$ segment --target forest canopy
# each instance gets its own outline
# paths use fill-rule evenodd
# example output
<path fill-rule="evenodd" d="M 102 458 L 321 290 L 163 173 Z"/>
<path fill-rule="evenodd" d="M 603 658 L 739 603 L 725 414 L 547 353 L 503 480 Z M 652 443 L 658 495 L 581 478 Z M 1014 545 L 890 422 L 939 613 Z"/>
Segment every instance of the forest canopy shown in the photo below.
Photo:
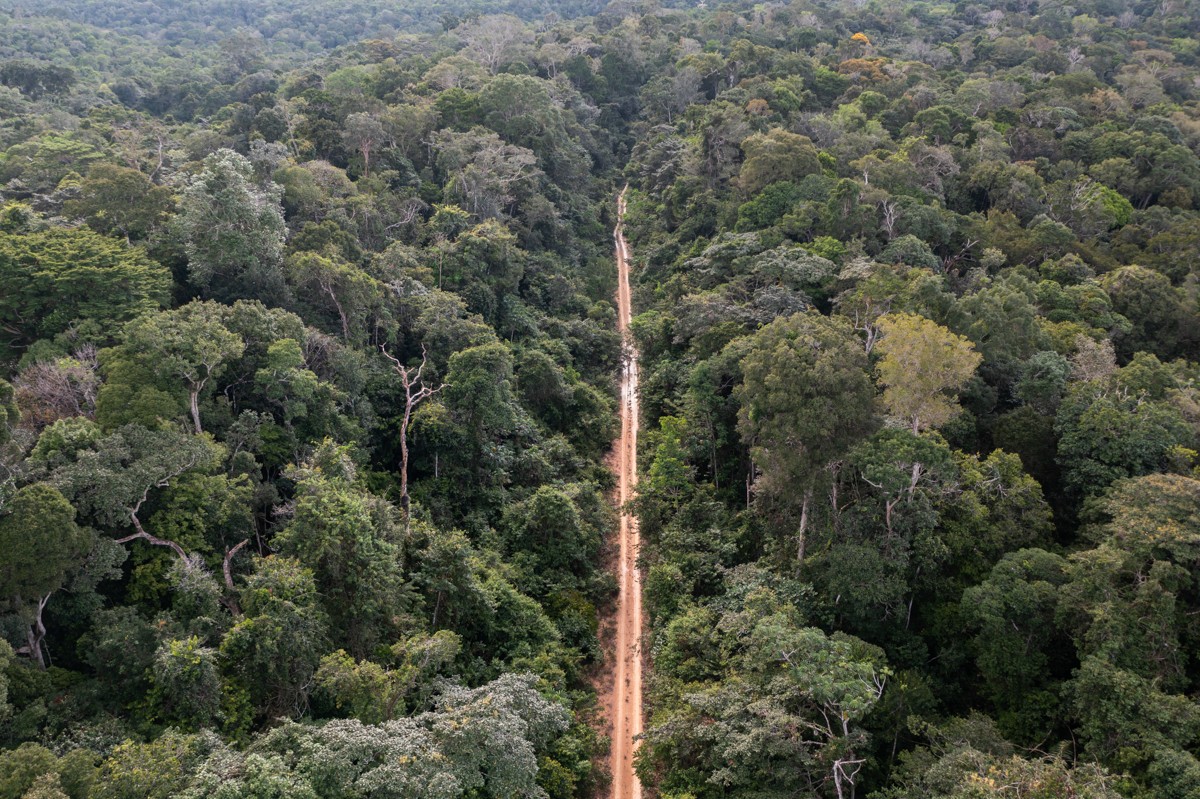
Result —
<path fill-rule="evenodd" d="M 13 0 L 0 14 L 0 799 L 146 797 L 592 797 L 609 791 L 599 678 L 611 660 L 613 478 L 605 459 L 617 430 L 616 195 L 625 189 L 641 382 L 640 518 L 646 618 L 646 727 L 636 765 L 649 794 L 665 798 L 1194 797 L 1200 786 L 1200 84 L 1200 6 L 1191 0 L 1146 3 L 752 2 L 496 2 Z"/>

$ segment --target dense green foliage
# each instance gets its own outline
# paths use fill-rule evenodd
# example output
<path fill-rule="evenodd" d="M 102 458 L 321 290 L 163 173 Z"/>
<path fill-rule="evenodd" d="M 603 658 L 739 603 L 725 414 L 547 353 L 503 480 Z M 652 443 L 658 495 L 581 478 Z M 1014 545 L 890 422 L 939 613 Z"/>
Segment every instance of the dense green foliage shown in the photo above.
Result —
<path fill-rule="evenodd" d="M 1094 796 L 1187 796 L 1197 790 L 1195 562 L 1178 548 L 1200 533 L 1196 346 L 1200 340 L 1195 206 L 1200 199 L 1196 8 L 1190 6 L 865 4 L 795 4 L 658 19 L 672 44 L 672 61 L 646 82 L 638 140 L 631 157 L 629 238 L 638 263 L 634 327 L 643 356 L 644 464 L 641 511 L 654 646 L 651 711 L 641 774 L 665 795 Z M 826 671 L 817 654 L 835 645 L 837 668 Z"/>
<path fill-rule="evenodd" d="M 602 566 L 613 520 L 604 456 L 617 426 L 612 197 L 627 181 L 642 383 L 641 521 L 651 675 L 640 774 L 658 797 L 1191 797 L 1200 792 L 1200 365 L 1200 7 L 1188 0 L 1154 3 L 733 2 L 726 4 L 263 0 L 154 3 L 14 0 L 0 21 L 0 797 L 586 797 L 606 789 L 594 683 L 606 659 L 598 630 L 614 589 Z"/>
<path fill-rule="evenodd" d="M 512 68 L 538 53 L 535 32 L 516 17 L 479 17 L 475 7 L 389 6 L 287 3 L 220 9 L 183 3 L 150 7 L 64 3 L 2 12 L 0 175 L 5 201 L 0 219 L 0 547 L 0 674 L 0 796 L 448 796 L 585 795 L 603 783 L 591 672 L 602 660 L 597 621 L 613 590 L 597 564 L 613 515 L 604 498 L 612 479 L 601 462 L 615 431 L 613 380 L 619 354 L 603 173 L 619 162 L 625 120 L 596 125 L 598 101 L 545 71 Z M 599 40 L 577 52 L 585 69 L 599 68 Z M 494 10 L 543 13 L 532 6 L 500 4 Z M 551 70 L 571 56 L 554 44 Z"/>

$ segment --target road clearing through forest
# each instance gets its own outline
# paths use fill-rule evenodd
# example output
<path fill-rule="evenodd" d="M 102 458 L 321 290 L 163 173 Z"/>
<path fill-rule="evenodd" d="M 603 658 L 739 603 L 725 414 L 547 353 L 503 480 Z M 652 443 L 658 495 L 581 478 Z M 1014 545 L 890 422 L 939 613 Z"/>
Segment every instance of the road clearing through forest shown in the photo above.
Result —
<path fill-rule="evenodd" d="M 626 505 L 634 496 L 637 484 L 638 382 L 638 354 L 630 332 L 631 298 L 629 275 L 629 250 L 623 234 L 627 186 L 617 198 L 617 224 L 614 230 L 615 253 L 618 271 L 618 328 L 623 340 L 621 385 L 620 436 L 616 443 L 613 461 L 618 477 L 617 499 L 620 511 L 618 572 L 619 586 L 615 650 L 616 663 L 611 699 L 612 742 L 611 747 L 612 799 L 640 799 L 642 786 L 634 770 L 634 756 L 638 743 L 635 738 L 642 733 L 642 628 L 641 579 L 637 564 L 640 540 L 637 518 L 626 510 Z"/>

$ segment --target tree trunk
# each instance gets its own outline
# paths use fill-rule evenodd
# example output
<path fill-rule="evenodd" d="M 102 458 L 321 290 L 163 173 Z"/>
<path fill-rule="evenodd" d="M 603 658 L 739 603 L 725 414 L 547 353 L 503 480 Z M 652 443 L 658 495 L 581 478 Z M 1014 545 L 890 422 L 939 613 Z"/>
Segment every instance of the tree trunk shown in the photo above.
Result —
<path fill-rule="evenodd" d="M 432 616 L 431 625 L 431 629 L 436 629 L 443 600 L 444 592 L 438 591 L 436 601 Z"/>
<path fill-rule="evenodd" d="M 805 491 L 802 503 L 801 516 L 798 534 L 798 554 L 797 573 L 801 570 L 805 556 L 806 542 L 806 534 L 808 523 L 809 509 L 813 491 L 811 486 Z"/>
<path fill-rule="evenodd" d="M 227 551 L 223 561 L 222 571 L 226 588 L 229 595 L 221 601 L 235 617 L 241 616 L 242 612 L 236 594 L 232 576 L 232 562 L 237 553 L 249 543 L 251 539 L 247 538 Z"/>
<path fill-rule="evenodd" d="M 331 283 L 322 281 L 320 285 L 322 289 L 331 299 L 338 314 L 342 330 L 344 341 L 349 342 L 350 336 L 350 331 L 347 316 L 342 305 L 338 299 Z"/>
<path fill-rule="evenodd" d="M 914 585 L 912 591 L 907 607 L 905 630 L 908 630 L 910 626 L 913 606 L 915 599 L 916 587 Z M 921 569 L 919 565 L 915 571 L 913 579 L 914 584 L 919 576 Z"/>
<path fill-rule="evenodd" d="M 413 411 L 422 401 L 435 394 L 445 387 L 445 382 L 436 388 L 430 388 L 423 383 L 422 376 L 427 360 L 427 354 L 423 345 L 421 365 L 414 370 L 409 369 L 387 351 L 386 347 L 381 344 L 380 350 L 393 364 L 394 369 L 400 377 L 405 390 L 405 406 L 400 434 L 401 458 L 400 472 L 401 490 L 401 505 L 405 520 L 406 530 L 408 529 L 410 500 L 408 492 L 408 470 L 409 456 L 407 438 Z"/>
<path fill-rule="evenodd" d="M 914 497 L 915 491 L 923 472 L 923 464 L 919 462 L 914 462 L 912 466 L 910 478 L 910 484 L 908 490 L 908 502 L 912 502 Z"/>
<path fill-rule="evenodd" d="M 39 599 L 34 620 L 26 630 L 28 655 L 35 660 L 40 670 L 45 670 L 47 665 L 42 645 L 46 632 L 43 620 L 43 611 L 50 597 L 49 593 Z"/>
<path fill-rule="evenodd" d="M 27 644 L 25 649 L 28 653 L 36 662 L 40 670 L 45 670 L 46 666 L 41 647 L 41 637 L 37 635 L 34 625 L 30 625 L 27 630 Z"/>
<path fill-rule="evenodd" d="M 835 530 L 840 520 L 839 495 L 839 477 L 843 464 L 840 462 L 834 462 L 830 467 L 832 478 L 830 488 L 830 498 L 831 514 Z"/>
<path fill-rule="evenodd" d="M 718 474 L 718 467 L 715 429 L 713 424 L 711 415 L 706 414 L 706 419 L 708 430 L 708 436 L 710 455 L 710 467 L 713 479 L 714 487 L 720 489 L 720 484 Z"/>
<path fill-rule="evenodd" d="M 402 510 L 407 524 L 410 502 L 408 490 L 408 471 L 409 455 L 407 438 L 411 415 L 413 405 L 409 402 L 406 407 L 403 419 L 400 439 L 401 455 L 400 478 L 400 498 Z"/>
<path fill-rule="evenodd" d="M 196 435 L 203 433 L 199 413 L 198 400 L 201 387 L 194 387 L 190 393 L 190 410 L 194 426 Z"/>

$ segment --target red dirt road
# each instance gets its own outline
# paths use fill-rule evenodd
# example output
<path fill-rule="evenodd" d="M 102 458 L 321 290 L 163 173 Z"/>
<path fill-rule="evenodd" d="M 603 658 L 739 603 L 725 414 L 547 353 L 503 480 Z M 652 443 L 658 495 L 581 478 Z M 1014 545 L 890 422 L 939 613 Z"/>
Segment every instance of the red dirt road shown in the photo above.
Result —
<path fill-rule="evenodd" d="M 637 565 L 640 539 L 637 518 L 622 511 L 620 516 L 618 572 L 619 582 L 615 651 L 616 666 L 612 695 L 612 744 L 611 749 L 612 799 L 640 799 L 642 786 L 634 771 L 633 758 L 643 726 L 642 699 L 642 635 L 641 578 Z M 618 474 L 617 500 L 622 506 L 634 497 L 637 485 L 638 383 L 638 356 L 630 333 L 631 303 L 629 276 L 629 251 L 623 233 L 625 209 L 625 190 L 618 198 L 618 223 L 614 231 L 618 277 L 618 326 L 624 340 L 621 385 L 620 437 L 614 446 L 614 464 Z"/>

